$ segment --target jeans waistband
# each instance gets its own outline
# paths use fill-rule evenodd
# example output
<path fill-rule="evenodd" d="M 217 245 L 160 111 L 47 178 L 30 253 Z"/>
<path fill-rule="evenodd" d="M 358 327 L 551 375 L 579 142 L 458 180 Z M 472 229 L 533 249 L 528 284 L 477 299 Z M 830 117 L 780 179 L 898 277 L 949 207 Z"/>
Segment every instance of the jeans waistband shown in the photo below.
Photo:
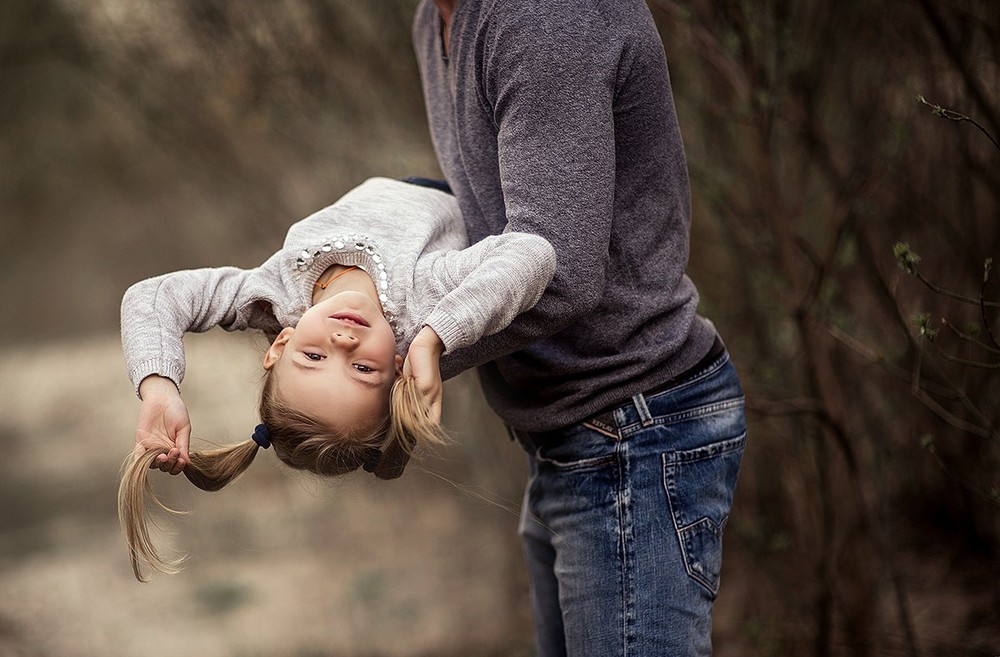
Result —
<path fill-rule="evenodd" d="M 716 336 L 714 343 L 707 354 L 694 365 L 680 374 L 633 397 L 639 397 L 648 398 L 664 392 L 682 383 L 687 379 L 697 374 L 713 363 L 727 351 L 725 345 L 720 337 Z M 634 404 L 632 400 L 623 400 L 594 414 L 579 423 L 590 426 L 610 435 L 618 436 L 618 428 L 614 411 L 626 404 Z M 512 439 L 520 443 L 531 451 L 533 447 L 546 441 L 546 436 L 558 434 L 559 430 L 548 432 L 533 432 L 513 429 L 509 427 L 508 432 Z"/>
<path fill-rule="evenodd" d="M 687 379 L 697 374 L 710 365 L 726 352 L 726 346 L 719 336 L 716 336 L 714 343 L 707 354 L 694 365 L 683 372 L 654 387 L 647 390 L 638 395 L 633 396 L 633 401 L 636 397 L 649 398 L 666 391 L 682 383 Z M 625 400 L 602 410 L 581 422 L 605 431 L 617 433 L 617 423 L 614 416 L 615 410 L 625 404 L 631 404 L 635 402 Z M 640 407 L 640 413 L 644 410 Z"/>

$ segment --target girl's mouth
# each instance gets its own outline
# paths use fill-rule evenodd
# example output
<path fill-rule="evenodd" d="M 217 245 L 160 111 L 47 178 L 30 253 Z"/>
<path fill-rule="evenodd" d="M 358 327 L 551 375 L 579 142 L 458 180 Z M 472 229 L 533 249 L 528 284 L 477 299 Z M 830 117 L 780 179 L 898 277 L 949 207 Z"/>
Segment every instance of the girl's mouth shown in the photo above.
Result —
<path fill-rule="evenodd" d="M 365 327 L 370 327 L 368 321 L 363 317 L 355 313 L 343 313 L 335 313 L 328 318 L 342 322 Z"/>

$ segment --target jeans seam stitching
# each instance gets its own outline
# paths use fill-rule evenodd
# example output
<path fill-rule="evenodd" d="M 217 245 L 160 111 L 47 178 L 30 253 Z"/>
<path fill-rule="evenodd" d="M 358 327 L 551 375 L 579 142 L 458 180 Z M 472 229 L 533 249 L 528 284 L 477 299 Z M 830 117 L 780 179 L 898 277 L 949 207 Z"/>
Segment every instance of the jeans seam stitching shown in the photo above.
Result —
<path fill-rule="evenodd" d="M 652 427 L 675 424 L 695 418 L 700 418 L 737 408 L 745 405 L 745 397 L 739 397 L 673 413 L 654 417 L 652 425 L 645 425 L 634 423 L 620 429 L 623 436 L 629 436 Z"/>
<path fill-rule="evenodd" d="M 615 455 L 609 455 L 580 460 L 569 463 L 564 463 L 536 454 L 535 457 L 538 462 L 548 464 L 561 471 L 569 471 L 606 465 L 615 461 Z"/>
<path fill-rule="evenodd" d="M 718 457 L 741 449 L 745 447 L 747 432 L 745 431 L 738 436 L 688 450 L 675 450 L 664 453 L 665 464 L 693 463 Z"/>
<path fill-rule="evenodd" d="M 628 545 L 634 545 L 634 540 L 629 540 L 627 534 L 630 528 L 629 505 L 629 497 L 626 493 L 626 474 L 628 467 L 628 461 L 623 452 L 627 450 L 627 446 L 620 442 L 615 445 L 615 453 L 618 458 L 618 486 L 617 495 L 619 507 L 619 522 L 620 526 L 619 543 L 622 554 L 622 563 L 621 568 L 622 586 L 621 590 L 622 618 L 621 622 L 622 634 L 622 656 L 627 657 L 629 653 L 629 642 L 628 633 L 631 591 L 630 572 L 630 556 Z"/>

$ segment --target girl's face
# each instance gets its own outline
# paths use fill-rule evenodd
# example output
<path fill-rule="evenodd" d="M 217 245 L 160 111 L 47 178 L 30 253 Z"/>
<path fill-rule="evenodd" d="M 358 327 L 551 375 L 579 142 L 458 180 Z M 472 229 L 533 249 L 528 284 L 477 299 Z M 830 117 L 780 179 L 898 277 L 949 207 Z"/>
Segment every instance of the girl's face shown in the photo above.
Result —
<path fill-rule="evenodd" d="M 301 318 L 296 327 L 283 329 L 265 355 L 263 365 L 276 377 L 277 393 L 297 410 L 334 429 L 353 434 L 370 429 L 381 423 L 388 414 L 390 388 L 402 369 L 402 358 L 395 353 L 395 341 L 392 329 L 374 300 L 362 292 L 346 291 L 334 295 L 311 307 Z"/>

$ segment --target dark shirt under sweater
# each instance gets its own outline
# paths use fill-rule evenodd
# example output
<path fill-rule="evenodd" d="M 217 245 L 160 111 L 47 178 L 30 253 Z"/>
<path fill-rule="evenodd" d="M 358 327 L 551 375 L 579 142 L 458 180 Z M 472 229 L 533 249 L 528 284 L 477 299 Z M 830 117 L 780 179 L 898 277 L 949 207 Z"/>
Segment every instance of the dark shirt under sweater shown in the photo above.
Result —
<path fill-rule="evenodd" d="M 690 205 L 687 170 L 662 44 L 644 0 L 460 0 L 452 19 L 449 54 L 444 54 L 440 16 L 432 0 L 423 0 L 416 13 L 413 32 L 433 143 L 443 171 L 458 200 L 472 242 L 509 230 L 540 234 L 554 246 L 558 258 L 555 278 L 538 304 L 503 331 L 445 356 L 442 366 L 445 377 L 478 365 L 486 398 L 497 414 L 515 428 L 544 431 L 571 424 L 673 378 L 695 364 L 710 351 L 717 334 L 709 321 L 697 315 L 698 292 L 684 272 L 688 256 Z"/>

